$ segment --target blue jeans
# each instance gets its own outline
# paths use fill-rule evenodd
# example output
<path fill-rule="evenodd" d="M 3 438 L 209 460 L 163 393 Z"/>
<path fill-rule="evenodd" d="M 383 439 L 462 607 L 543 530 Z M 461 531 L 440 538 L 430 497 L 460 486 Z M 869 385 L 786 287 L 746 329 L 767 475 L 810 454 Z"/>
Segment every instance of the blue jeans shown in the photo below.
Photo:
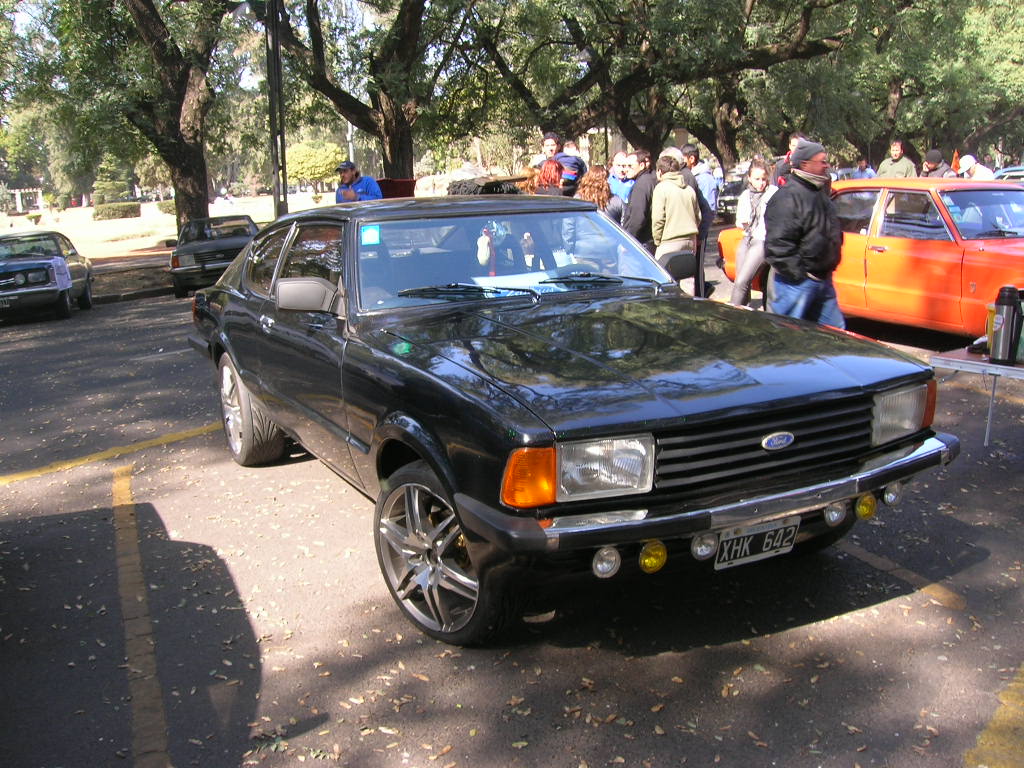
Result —
<path fill-rule="evenodd" d="M 838 328 L 845 329 L 845 320 L 839 308 L 831 275 L 822 280 L 817 280 L 807 277 L 798 282 L 790 282 L 773 270 L 769 284 L 768 311 L 778 314 L 807 320 Z"/>

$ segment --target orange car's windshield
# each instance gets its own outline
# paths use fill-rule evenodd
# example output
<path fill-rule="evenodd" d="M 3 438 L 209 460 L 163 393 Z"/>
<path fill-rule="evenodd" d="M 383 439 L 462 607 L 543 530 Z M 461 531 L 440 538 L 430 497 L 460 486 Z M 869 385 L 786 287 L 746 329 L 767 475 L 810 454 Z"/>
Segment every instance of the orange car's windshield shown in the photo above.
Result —
<path fill-rule="evenodd" d="M 962 238 L 967 240 L 1013 238 L 1024 238 L 1024 188 L 1008 185 L 1006 189 L 977 189 L 944 191 L 941 196 Z"/>

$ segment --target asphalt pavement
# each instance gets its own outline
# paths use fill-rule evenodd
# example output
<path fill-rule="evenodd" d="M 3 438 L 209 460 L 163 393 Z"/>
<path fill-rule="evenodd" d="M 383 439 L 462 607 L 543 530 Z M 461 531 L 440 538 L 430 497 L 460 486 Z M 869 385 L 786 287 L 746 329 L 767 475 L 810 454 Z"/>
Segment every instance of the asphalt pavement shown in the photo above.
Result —
<path fill-rule="evenodd" d="M 289 766 L 320 761 L 355 767 L 598 766 L 1020 766 L 1024 645 L 1022 604 L 1021 458 L 1024 454 L 1024 385 L 1001 381 L 991 447 L 981 446 L 990 383 L 980 376 L 942 372 L 935 427 L 961 436 L 963 451 L 955 463 L 914 483 L 901 505 L 859 525 L 842 545 L 814 556 L 779 558 L 716 574 L 688 567 L 630 582 L 585 581 L 536 593 L 533 613 L 492 648 L 453 648 L 421 636 L 402 619 L 379 575 L 371 537 L 372 504 L 300 449 L 272 467 L 241 468 L 224 448 L 212 366 L 186 347 L 190 301 L 159 297 L 76 310 L 70 320 L 35 319 L 3 323 L 4 361 L 0 373 L 0 661 L 0 766 Z M 884 326 L 875 333 L 921 357 L 960 340 Z"/>

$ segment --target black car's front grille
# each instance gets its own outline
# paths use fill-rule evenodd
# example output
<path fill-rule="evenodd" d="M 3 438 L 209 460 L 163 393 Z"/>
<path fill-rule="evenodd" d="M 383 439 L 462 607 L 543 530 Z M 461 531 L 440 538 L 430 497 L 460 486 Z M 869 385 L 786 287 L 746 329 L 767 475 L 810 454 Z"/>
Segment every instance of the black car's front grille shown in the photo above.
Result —
<path fill-rule="evenodd" d="M 725 422 L 708 422 L 657 436 L 656 491 L 685 500 L 742 498 L 768 489 L 782 480 L 796 476 L 808 482 L 831 477 L 871 450 L 872 397 L 861 397 L 785 409 L 754 413 L 742 419 L 731 418 Z M 780 432 L 792 433 L 794 439 L 789 446 L 776 450 L 768 450 L 761 446 L 765 437 Z"/>
<path fill-rule="evenodd" d="M 196 263 L 204 265 L 213 263 L 217 263 L 231 260 L 236 256 L 240 249 L 236 248 L 229 248 L 229 249 L 207 252 L 200 252 L 195 254 Z"/>

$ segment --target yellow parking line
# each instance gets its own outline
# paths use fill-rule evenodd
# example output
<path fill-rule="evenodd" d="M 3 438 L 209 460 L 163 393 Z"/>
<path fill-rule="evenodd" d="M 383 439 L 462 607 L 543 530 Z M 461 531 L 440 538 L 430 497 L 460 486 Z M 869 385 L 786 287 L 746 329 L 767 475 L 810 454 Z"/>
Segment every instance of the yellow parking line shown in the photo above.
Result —
<path fill-rule="evenodd" d="M 964 757 L 964 768 L 1024 768 L 1024 666 L 1021 666 L 1012 682 L 997 696 L 1001 703 L 986 727 L 979 736 L 975 747 L 967 752 Z"/>
<path fill-rule="evenodd" d="M 124 632 L 126 668 L 131 699 L 131 728 L 134 763 L 138 768 L 159 768 L 172 765 L 169 756 L 166 718 L 157 666 L 155 647 L 156 641 L 148 608 L 147 588 L 142 566 L 138 532 L 137 511 L 131 488 L 132 464 L 115 469 L 112 492 L 118 586 Z"/>
<path fill-rule="evenodd" d="M 118 457 L 150 448 L 183 440 L 213 432 L 220 428 L 220 422 L 214 422 L 201 427 L 169 434 L 124 446 L 115 447 L 99 452 L 76 458 L 54 463 L 32 470 L 0 476 L 0 487 L 16 482 L 34 478 L 66 470 L 87 464 Z"/>
<path fill-rule="evenodd" d="M 927 595 L 948 609 L 962 611 L 966 609 L 967 605 L 965 598 L 942 585 L 931 581 L 922 576 L 903 567 L 887 558 L 875 554 L 868 551 L 848 540 L 842 540 L 835 546 L 839 549 L 876 569 L 890 574 L 909 584 L 921 592 Z"/>

